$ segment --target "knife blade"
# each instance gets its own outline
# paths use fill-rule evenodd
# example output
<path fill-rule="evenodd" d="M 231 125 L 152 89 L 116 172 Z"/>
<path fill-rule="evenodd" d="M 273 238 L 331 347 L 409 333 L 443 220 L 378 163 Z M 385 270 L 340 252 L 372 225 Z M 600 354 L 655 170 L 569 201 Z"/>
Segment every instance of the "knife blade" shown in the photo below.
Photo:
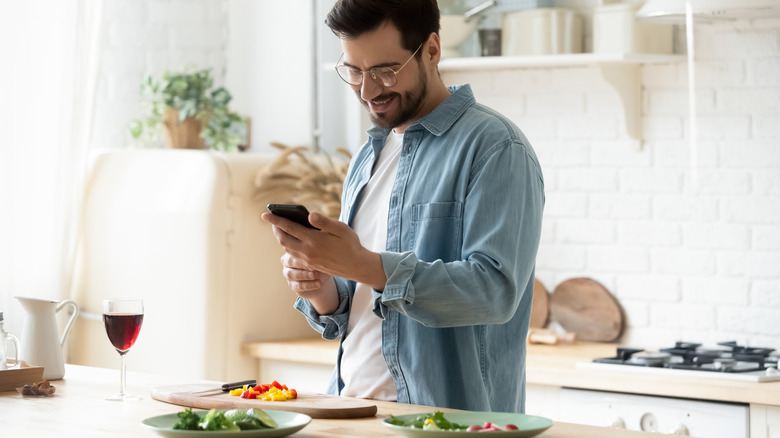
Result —
<path fill-rule="evenodd" d="M 195 392 L 189 394 L 202 397 L 216 395 L 227 392 L 234 389 L 243 388 L 244 385 L 251 386 L 256 386 L 256 380 L 248 380 L 237 382 L 232 382 L 221 385 L 221 387 L 217 387 Z"/>

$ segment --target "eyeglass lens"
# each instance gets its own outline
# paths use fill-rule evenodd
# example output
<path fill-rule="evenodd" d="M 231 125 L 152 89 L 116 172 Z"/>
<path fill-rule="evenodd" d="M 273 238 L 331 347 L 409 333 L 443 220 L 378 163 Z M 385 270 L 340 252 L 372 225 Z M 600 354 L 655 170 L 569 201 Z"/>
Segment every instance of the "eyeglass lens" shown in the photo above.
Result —
<path fill-rule="evenodd" d="M 395 85 L 396 81 L 396 74 L 392 69 L 385 67 L 380 68 L 372 68 L 367 72 L 371 79 L 381 85 L 388 87 Z M 340 77 L 349 84 L 354 85 L 361 85 L 363 78 L 363 72 L 356 68 L 344 65 L 340 65 L 336 69 Z"/>

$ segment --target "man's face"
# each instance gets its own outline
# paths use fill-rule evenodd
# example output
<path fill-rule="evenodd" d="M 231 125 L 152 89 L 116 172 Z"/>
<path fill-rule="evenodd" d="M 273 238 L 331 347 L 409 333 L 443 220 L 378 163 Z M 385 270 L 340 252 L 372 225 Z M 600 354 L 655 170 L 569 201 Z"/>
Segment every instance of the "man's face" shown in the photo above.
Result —
<path fill-rule="evenodd" d="M 397 83 L 391 87 L 386 87 L 373 80 L 369 74 L 364 74 L 362 84 L 352 87 L 360 101 L 367 109 L 372 123 L 384 128 L 397 128 L 401 131 L 412 122 L 420 117 L 428 93 L 427 86 L 427 75 L 419 59 L 414 56 L 397 75 Z M 375 30 L 365 33 L 354 39 L 341 41 L 344 50 L 343 63 L 366 71 L 372 68 L 385 66 L 397 71 L 412 56 L 412 52 L 401 47 L 401 34 L 392 24 L 386 23 Z"/>
<path fill-rule="evenodd" d="M 424 99 L 427 93 L 427 88 L 424 73 L 419 71 L 417 85 L 412 89 L 403 91 L 401 90 L 393 91 L 398 88 L 398 84 L 391 88 L 386 88 L 382 94 L 369 100 L 364 100 L 363 93 L 359 90 L 354 91 L 362 104 L 367 108 L 371 122 L 380 127 L 389 129 L 391 128 L 404 127 L 417 119 L 422 108 Z"/>

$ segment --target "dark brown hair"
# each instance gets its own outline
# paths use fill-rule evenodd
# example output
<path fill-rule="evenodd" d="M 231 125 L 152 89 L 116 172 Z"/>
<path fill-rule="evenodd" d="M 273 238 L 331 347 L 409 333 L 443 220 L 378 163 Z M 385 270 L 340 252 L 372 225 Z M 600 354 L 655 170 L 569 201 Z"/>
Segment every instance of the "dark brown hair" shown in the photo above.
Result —
<path fill-rule="evenodd" d="M 352 39 L 377 28 L 386 21 L 390 21 L 401 33 L 404 50 L 415 51 L 419 45 L 426 41 L 431 32 L 438 33 L 440 28 L 440 15 L 437 0 L 338 0 L 327 16 L 325 22 L 338 37 L 344 39 Z"/>

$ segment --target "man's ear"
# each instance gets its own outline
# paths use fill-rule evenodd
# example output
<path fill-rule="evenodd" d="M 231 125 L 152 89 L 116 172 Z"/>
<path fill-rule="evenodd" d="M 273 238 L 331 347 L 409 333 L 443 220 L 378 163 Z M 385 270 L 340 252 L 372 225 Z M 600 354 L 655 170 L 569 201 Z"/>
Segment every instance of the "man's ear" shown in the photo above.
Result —
<path fill-rule="evenodd" d="M 438 33 L 432 32 L 426 41 L 423 55 L 424 61 L 429 62 L 437 66 L 441 59 L 441 45 Z"/>

